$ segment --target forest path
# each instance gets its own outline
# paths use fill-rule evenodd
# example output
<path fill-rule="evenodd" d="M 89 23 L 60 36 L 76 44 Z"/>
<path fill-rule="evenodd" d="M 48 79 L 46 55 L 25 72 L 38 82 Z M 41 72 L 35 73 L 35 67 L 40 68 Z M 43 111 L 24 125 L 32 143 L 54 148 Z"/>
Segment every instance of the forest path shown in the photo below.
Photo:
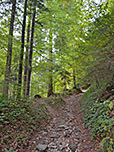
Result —
<path fill-rule="evenodd" d="M 64 99 L 66 103 L 58 112 L 50 122 L 47 126 L 43 127 L 34 137 L 29 145 L 29 148 L 25 151 L 28 152 L 72 152 L 97 152 L 97 150 L 95 148 L 97 147 L 97 143 L 93 140 L 91 135 L 89 131 L 85 129 L 83 129 L 83 124 L 82 120 L 83 116 L 81 112 L 80 111 L 80 106 L 82 94 L 78 94 L 80 95 L 73 95 Z"/>

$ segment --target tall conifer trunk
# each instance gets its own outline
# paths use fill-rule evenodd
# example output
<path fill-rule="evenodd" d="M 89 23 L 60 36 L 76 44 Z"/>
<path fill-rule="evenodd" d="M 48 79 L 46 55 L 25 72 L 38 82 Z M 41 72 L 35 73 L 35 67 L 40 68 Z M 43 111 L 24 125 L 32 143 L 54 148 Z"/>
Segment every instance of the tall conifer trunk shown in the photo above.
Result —
<path fill-rule="evenodd" d="M 22 30 L 21 45 L 21 50 L 20 57 L 19 66 L 18 81 L 18 89 L 17 96 L 20 97 L 21 95 L 21 91 L 22 77 L 23 63 L 24 48 L 25 40 L 25 32 L 26 22 L 26 18 L 27 12 L 26 14 L 27 10 L 27 1 L 29 0 L 25 0 L 24 9 L 23 22 L 22 26 Z"/>
<path fill-rule="evenodd" d="M 32 60 L 33 48 L 33 44 L 34 34 L 35 22 L 36 8 L 36 0 L 34 0 L 34 7 L 32 21 L 31 35 L 30 45 L 30 49 L 29 60 L 29 67 L 27 77 L 27 96 L 29 96 L 30 90 L 30 82 L 31 78 L 32 66 Z"/>
<path fill-rule="evenodd" d="M 12 7 L 11 18 L 10 22 L 9 35 L 8 45 L 7 58 L 6 66 L 5 79 L 5 83 L 3 91 L 3 95 L 4 93 L 8 98 L 9 81 L 11 71 L 11 67 L 12 53 L 12 40 L 13 34 L 14 24 L 15 16 L 16 4 L 16 0 L 12 0 Z"/>

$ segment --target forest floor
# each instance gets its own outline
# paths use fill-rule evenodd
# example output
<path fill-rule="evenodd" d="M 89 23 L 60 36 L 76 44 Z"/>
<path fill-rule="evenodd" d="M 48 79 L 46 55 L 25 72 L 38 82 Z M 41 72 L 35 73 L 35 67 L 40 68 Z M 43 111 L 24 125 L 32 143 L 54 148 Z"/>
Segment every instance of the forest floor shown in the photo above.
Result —
<path fill-rule="evenodd" d="M 49 110 L 52 116 L 52 120 L 46 125 L 42 126 L 40 131 L 37 132 L 33 137 L 29 143 L 29 147 L 27 148 L 26 152 L 71 152 L 98 152 L 97 147 L 98 149 L 98 142 L 94 140 L 91 134 L 90 130 L 84 129 L 83 124 L 84 122 L 82 121 L 83 117 L 84 114 L 81 111 L 81 100 L 82 94 L 78 94 L 80 95 L 72 95 L 68 97 L 63 98 L 66 103 L 66 104 L 57 110 L 55 110 L 49 106 L 48 107 Z"/>

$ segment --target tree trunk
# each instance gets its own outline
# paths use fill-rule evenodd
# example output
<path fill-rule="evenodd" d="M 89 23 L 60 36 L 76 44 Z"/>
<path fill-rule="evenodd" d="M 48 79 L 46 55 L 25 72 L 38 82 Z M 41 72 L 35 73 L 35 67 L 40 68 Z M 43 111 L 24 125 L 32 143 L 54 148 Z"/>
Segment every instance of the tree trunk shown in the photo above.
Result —
<path fill-rule="evenodd" d="M 21 51 L 20 56 L 19 67 L 18 82 L 18 89 L 17 96 L 20 97 L 21 95 L 21 91 L 22 77 L 23 63 L 23 58 L 24 50 L 25 36 L 25 32 L 26 22 L 26 18 L 27 12 L 26 14 L 27 10 L 27 1 L 29 0 L 25 0 L 24 9 L 23 22 L 22 26 L 22 30 L 21 45 Z"/>
<path fill-rule="evenodd" d="M 29 96 L 30 88 L 31 72 L 32 72 L 32 58 L 33 50 L 33 46 L 34 32 L 35 22 L 36 8 L 36 0 L 34 0 L 34 6 L 33 15 L 32 22 L 31 35 L 30 48 L 29 61 L 29 66 L 27 80 L 27 96 Z"/>
<path fill-rule="evenodd" d="M 53 66 L 52 68 L 53 62 L 53 58 L 52 45 L 53 41 L 52 43 L 52 29 L 50 29 L 50 41 L 49 39 L 50 43 L 50 44 L 49 48 L 50 46 L 49 54 L 49 63 L 50 61 L 49 70 L 49 78 L 48 91 L 48 97 L 52 95 L 53 93 L 53 81 L 52 70 Z"/>
<path fill-rule="evenodd" d="M 82 93 L 82 91 L 76 84 L 76 71 L 77 70 L 73 69 L 73 86 L 74 84 L 73 89 L 75 89 L 75 90 L 77 94 Z"/>
<path fill-rule="evenodd" d="M 73 69 L 73 88 L 77 89 L 75 88 L 77 88 L 76 85 L 76 71 L 77 70 Z"/>
<path fill-rule="evenodd" d="M 8 98 L 8 91 L 9 87 L 8 89 L 9 84 L 9 80 L 11 71 L 11 67 L 12 53 L 12 42 L 13 32 L 14 24 L 15 16 L 16 4 L 16 0 L 12 0 L 12 10 L 10 23 L 9 36 L 10 36 L 8 41 L 8 45 L 7 58 L 6 66 L 5 79 L 5 83 L 3 91 L 3 95 L 4 93 Z"/>
<path fill-rule="evenodd" d="M 23 96 L 26 97 L 27 91 L 27 76 L 28 66 L 29 60 L 28 62 L 29 50 L 29 46 L 30 32 L 30 22 L 31 22 L 29 17 L 29 20 L 27 28 L 27 43 L 26 50 L 25 63 L 24 72 L 24 76 L 23 89 Z"/>
<path fill-rule="evenodd" d="M 53 79 L 52 74 L 50 74 L 49 79 L 48 94 L 48 97 L 52 95 L 53 95 Z"/>

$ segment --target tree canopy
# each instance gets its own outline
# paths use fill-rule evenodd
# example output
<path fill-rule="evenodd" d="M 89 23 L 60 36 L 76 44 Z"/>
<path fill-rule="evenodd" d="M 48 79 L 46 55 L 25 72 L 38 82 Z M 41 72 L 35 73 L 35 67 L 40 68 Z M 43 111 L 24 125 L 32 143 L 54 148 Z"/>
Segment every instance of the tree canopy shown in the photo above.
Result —
<path fill-rule="evenodd" d="M 0 54 L 1 62 L 0 73 L 1 81 L 1 93 L 5 93 L 9 96 L 9 92 L 11 93 L 10 95 L 15 96 L 21 95 L 33 97 L 35 93 L 38 92 L 44 96 L 47 94 L 51 82 L 52 92 L 60 92 L 64 90 L 64 88 L 72 88 L 74 83 L 73 82 L 73 71 L 75 71 L 75 79 L 77 87 L 82 87 L 89 83 L 93 83 L 93 81 L 100 81 L 100 79 L 107 80 L 111 80 L 113 76 L 113 43 L 114 25 L 113 16 L 114 18 L 113 8 L 114 4 L 113 1 L 100 1 L 98 2 L 93 0 L 87 1 L 56 1 L 58 0 L 50 1 L 34 1 L 31 0 L 27 1 L 14 1 L 10 2 L 8 1 L 0 3 L 1 11 L 1 18 L 0 22 L 1 26 L 0 34 L 1 48 L 0 46 L 1 56 Z M 11 49 L 9 55 L 7 52 L 10 41 L 12 41 Z M 65 71 L 69 74 L 64 77 Z M 12 22 L 12 14 L 15 17 Z M 13 33 L 7 31 L 11 31 L 11 27 L 13 29 Z M 15 2 L 15 8 L 12 6 Z M 17 11 L 14 14 L 14 9 Z M 26 67 L 26 72 L 23 71 Z M 8 89 L 4 90 L 6 86 Z M 34 3 L 36 4 L 34 9 Z M 7 64 L 5 67 L 5 62 Z"/>

